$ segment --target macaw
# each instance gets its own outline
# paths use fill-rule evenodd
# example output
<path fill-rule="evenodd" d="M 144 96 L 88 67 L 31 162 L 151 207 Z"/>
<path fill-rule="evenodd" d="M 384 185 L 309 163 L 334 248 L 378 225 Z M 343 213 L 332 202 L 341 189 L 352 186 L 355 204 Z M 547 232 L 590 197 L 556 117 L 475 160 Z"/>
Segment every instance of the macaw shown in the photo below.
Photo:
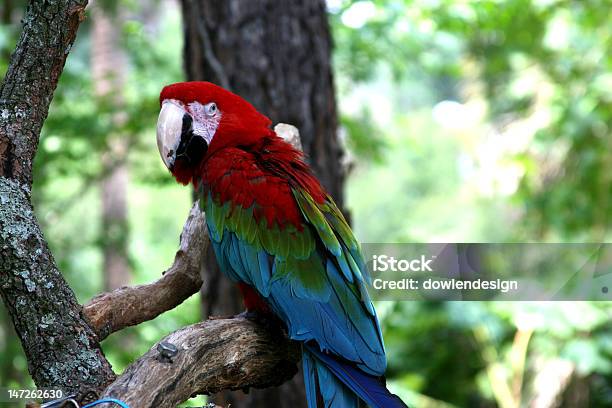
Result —
<path fill-rule="evenodd" d="M 270 127 L 271 121 L 241 97 L 209 82 L 185 82 L 165 86 L 160 95 L 161 108 L 157 126 L 157 142 L 161 158 L 176 180 L 185 185 L 192 183 L 200 194 L 211 243 L 222 271 L 240 287 L 247 311 L 274 315 L 282 321 L 290 338 L 302 342 L 305 385 L 308 407 L 343 408 L 358 407 L 361 400 L 373 407 L 407 407 L 398 397 L 387 390 L 384 380 L 386 360 L 382 334 L 375 310 L 366 290 L 369 279 L 359 245 L 341 212 L 313 174 L 301 152 L 279 137 Z"/>

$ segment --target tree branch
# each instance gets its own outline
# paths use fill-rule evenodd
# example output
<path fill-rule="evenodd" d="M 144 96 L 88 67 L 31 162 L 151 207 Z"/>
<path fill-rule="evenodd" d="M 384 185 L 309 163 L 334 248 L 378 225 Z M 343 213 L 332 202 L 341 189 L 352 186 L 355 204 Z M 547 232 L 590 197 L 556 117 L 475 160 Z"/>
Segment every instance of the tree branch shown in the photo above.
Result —
<path fill-rule="evenodd" d="M 84 9 L 88 0 L 51 0 L 49 1 L 31 1 L 23 20 L 24 26 L 0 90 L 0 176 L 17 179 L 21 184 L 32 185 L 32 162 L 36 152 L 40 132 L 67 56 L 74 41 L 78 27 L 84 18 Z"/>
<path fill-rule="evenodd" d="M 163 312 L 171 310 L 200 289 L 202 282 L 199 271 L 205 254 L 210 243 L 206 229 L 204 218 L 197 202 L 192 208 L 181 233 L 180 247 L 175 256 L 174 264 L 166 270 L 161 278 L 153 283 L 131 287 L 123 287 L 116 290 L 98 295 L 89 301 L 83 308 L 84 315 L 97 333 L 100 340 L 105 338 L 115 331 L 153 319 Z"/>
<path fill-rule="evenodd" d="M 210 394 L 226 389 L 237 390 L 251 387 L 262 388 L 279 385 L 293 377 L 297 371 L 296 363 L 300 360 L 301 350 L 299 343 L 289 341 L 280 333 L 273 333 L 244 318 L 210 320 L 183 328 L 169 335 L 126 369 L 124 373 L 104 391 L 103 396 L 119 398 L 133 407 L 143 408 L 164 407 L 173 407 L 196 394 Z M 158 348 L 161 342 L 167 347 L 175 346 L 178 350 L 175 356 L 170 359 L 163 357 Z"/>

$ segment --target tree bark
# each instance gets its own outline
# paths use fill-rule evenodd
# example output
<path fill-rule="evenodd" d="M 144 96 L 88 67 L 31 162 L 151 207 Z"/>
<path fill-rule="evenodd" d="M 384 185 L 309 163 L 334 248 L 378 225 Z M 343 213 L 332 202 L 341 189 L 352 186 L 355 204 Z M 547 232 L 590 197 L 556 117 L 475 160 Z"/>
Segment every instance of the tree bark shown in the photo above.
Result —
<path fill-rule="evenodd" d="M 303 147 L 313 169 L 323 184 L 341 207 L 344 175 L 340 163 L 342 152 L 337 136 L 337 117 L 330 56 L 331 42 L 324 0 L 255 0 L 245 1 L 181 0 L 185 33 L 184 65 L 188 80 L 204 80 L 214 82 L 240 95 L 250 102 L 261 112 L 269 116 L 273 123 L 283 122 L 295 125 L 299 130 Z M 253 392 L 246 396 L 235 393 L 226 393 L 216 396 L 216 402 L 220 405 L 259 407 L 288 407 L 295 408 L 305 406 L 305 394 L 301 376 L 279 387 Z M 242 303 L 235 287 L 222 275 L 212 262 L 204 271 L 203 304 L 204 316 L 233 314 L 242 309 Z"/>
<path fill-rule="evenodd" d="M 24 17 L 24 27 L 0 90 L 0 292 L 21 341 L 28 360 L 29 370 L 38 387 L 62 388 L 65 392 L 82 395 L 91 390 L 97 390 L 114 379 L 114 375 L 100 348 L 95 334 L 84 319 L 74 294 L 59 272 L 35 217 L 30 199 L 32 179 L 32 162 L 36 153 L 40 132 L 67 56 L 74 41 L 79 24 L 83 19 L 86 0 L 48 0 L 43 2 L 32 0 Z"/>
<path fill-rule="evenodd" d="M 216 83 L 231 90 L 246 99 L 275 123 L 288 123 L 298 128 L 304 150 L 315 173 L 339 205 L 343 204 L 342 192 L 344 175 L 339 164 L 343 153 L 337 135 L 337 115 L 331 65 L 331 40 L 324 0 L 251 0 L 247 2 L 239 0 L 218 1 L 210 0 L 181 0 L 185 32 L 184 66 L 188 80 L 204 80 Z"/>
<path fill-rule="evenodd" d="M 242 318 L 210 320 L 192 325 L 176 331 L 151 348 L 148 352 L 127 368 L 123 374 L 103 392 L 104 396 L 119 398 L 133 407 L 144 408 L 175 407 L 195 394 L 209 394 L 225 389 L 247 389 L 251 387 L 268 387 L 280 384 L 293 376 L 297 370 L 296 365 L 300 358 L 301 350 L 299 343 L 287 341 L 282 333 L 272 333 L 252 322 Z M 159 348 L 160 343 L 170 347 L 176 347 L 176 355 L 165 358 Z M 240 407 L 249 405 L 233 405 Z"/>

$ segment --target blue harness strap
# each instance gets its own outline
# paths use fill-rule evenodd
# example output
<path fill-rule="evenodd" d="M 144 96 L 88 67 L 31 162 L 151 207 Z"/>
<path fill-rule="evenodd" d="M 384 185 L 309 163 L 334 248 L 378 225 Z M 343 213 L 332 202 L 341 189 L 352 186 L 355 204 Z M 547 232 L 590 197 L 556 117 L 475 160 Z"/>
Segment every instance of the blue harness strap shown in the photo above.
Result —
<path fill-rule="evenodd" d="M 88 408 L 104 403 L 113 403 L 123 408 L 130 408 L 126 403 L 120 400 L 113 398 L 105 398 L 90 403 L 86 405 L 82 406 L 82 408 Z"/>

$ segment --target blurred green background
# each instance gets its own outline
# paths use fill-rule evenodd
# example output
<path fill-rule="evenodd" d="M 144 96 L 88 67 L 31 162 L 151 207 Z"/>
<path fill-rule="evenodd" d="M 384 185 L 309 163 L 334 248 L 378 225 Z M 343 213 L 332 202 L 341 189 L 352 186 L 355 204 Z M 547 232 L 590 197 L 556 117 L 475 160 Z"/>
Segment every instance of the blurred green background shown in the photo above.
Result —
<path fill-rule="evenodd" d="M 328 13 L 334 39 L 333 61 L 347 167 L 346 201 L 357 237 L 363 242 L 609 242 L 612 207 L 612 3 L 608 0 L 387 0 L 365 1 L 328 0 Z M 103 158 L 115 139 L 124 140 L 128 148 L 114 158 L 128 169 L 126 242 L 131 284 L 153 281 L 171 263 L 191 200 L 189 190 L 175 184 L 163 167 L 154 143 L 159 91 L 164 84 L 183 80 L 181 11 L 173 1 L 114 0 L 112 9 L 122 15 L 118 41 L 127 59 L 120 113 L 111 99 L 96 96 L 92 67 L 93 15 L 84 22 L 57 89 L 36 157 L 33 196 L 36 211 L 58 264 L 82 303 L 104 290 L 103 249 L 113 233 L 102 232 L 101 182 L 107 175 Z M 612 302 L 503 303 L 485 302 L 379 302 L 376 306 L 382 321 L 388 354 L 390 387 L 414 407 L 612 407 Z M 139 326 L 115 334 L 103 342 L 104 352 L 118 372 L 168 332 L 202 319 L 199 299 L 196 295 L 177 308 Z M 0 307 L 0 386 L 23 387 L 31 384 L 25 359 L 4 307 Z M 0 74 L 4 74 L 19 31 L 24 1 L 7 0 L 1 5 Z"/>

